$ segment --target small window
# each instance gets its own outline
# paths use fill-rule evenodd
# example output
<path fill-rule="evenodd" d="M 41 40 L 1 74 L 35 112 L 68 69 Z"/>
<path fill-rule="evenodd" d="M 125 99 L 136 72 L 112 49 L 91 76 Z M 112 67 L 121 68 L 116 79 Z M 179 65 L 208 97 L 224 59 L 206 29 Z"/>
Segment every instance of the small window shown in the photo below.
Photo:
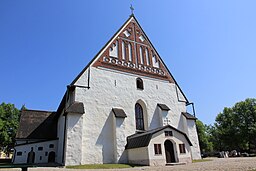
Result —
<path fill-rule="evenodd" d="M 48 152 L 45 152 L 45 156 L 48 156 Z"/>
<path fill-rule="evenodd" d="M 171 131 L 165 131 L 165 137 L 173 136 L 173 132 Z"/>
<path fill-rule="evenodd" d="M 161 148 L 161 144 L 154 144 L 154 147 L 155 155 L 161 155 L 162 153 Z"/>
<path fill-rule="evenodd" d="M 185 148 L 185 144 L 179 144 L 180 153 L 183 154 L 187 153 L 186 152 Z"/>
<path fill-rule="evenodd" d="M 40 160 L 42 160 L 42 156 L 40 156 Z"/>
<path fill-rule="evenodd" d="M 49 147 L 50 148 L 54 148 L 54 144 L 50 144 Z"/>
<path fill-rule="evenodd" d="M 137 89 L 143 90 L 144 88 L 143 84 L 143 80 L 141 78 L 137 78 L 136 81 Z"/>
<path fill-rule="evenodd" d="M 18 151 L 20 152 L 17 152 L 17 156 L 22 156 L 22 152 Z"/>
<path fill-rule="evenodd" d="M 38 147 L 38 151 L 42 151 L 43 149 L 43 147 Z"/>

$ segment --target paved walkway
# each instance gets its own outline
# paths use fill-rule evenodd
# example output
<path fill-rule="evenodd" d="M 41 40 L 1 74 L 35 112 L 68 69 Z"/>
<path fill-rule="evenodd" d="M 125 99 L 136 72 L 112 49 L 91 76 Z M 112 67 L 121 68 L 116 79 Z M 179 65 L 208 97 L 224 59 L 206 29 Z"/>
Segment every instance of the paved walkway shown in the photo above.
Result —
<path fill-rule="evenodd" d="M 212 158 L 212 161 L 203 162 L 187 164 L 187 165 L 172 166 L 156 167 L 138 167 L 126 169 L 108 169 L 107 171 L 159 171 L 250 171 L 255 169 L 256 171 L 256 157 L 248 157 L 244 158 L 216 158 Z M 32 171 L 105 171 L 107 170 L 102 169 L 92 170 L 69 169 L 63 168 L 30 168 L 27 170 Z M 22 169 L 0 169 L 0 171 L 19 171 Z"/>

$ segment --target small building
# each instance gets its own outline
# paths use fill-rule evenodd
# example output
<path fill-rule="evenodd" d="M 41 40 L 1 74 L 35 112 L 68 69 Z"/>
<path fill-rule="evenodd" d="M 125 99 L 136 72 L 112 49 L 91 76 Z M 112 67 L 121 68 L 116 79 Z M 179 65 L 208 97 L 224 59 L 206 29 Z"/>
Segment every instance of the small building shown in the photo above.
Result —
<path fill-rule="evenodd" d="M 146 165 L 164 165 L 172 163 L 189 163 L 194 159 L 201 158 L 195 122 L 196 118 L 187 112 L 186 108 L 190 103 L 158 53 L 133 14 L 127 20 L 99 52 L 68 86 L 56 112 L 29 110 L 22 110 L 20 124 L 16 138 L 14 163 L 49 163 L 54 162 L 63 165 L 71 165 L 109 163 L 126 163 Z"/>

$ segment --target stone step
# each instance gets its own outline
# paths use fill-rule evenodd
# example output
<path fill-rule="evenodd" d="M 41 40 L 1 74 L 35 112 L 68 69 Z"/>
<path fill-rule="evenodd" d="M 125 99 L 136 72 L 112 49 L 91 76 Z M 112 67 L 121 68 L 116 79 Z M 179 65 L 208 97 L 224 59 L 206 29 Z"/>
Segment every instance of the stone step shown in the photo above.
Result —
<path fill-rule="evenodd" d="M 186 163 L 185 163 L 179 162 L 181 163 L 166 163 L 166 166 L 171 166 L 182 165 L 186 165 Z"/>

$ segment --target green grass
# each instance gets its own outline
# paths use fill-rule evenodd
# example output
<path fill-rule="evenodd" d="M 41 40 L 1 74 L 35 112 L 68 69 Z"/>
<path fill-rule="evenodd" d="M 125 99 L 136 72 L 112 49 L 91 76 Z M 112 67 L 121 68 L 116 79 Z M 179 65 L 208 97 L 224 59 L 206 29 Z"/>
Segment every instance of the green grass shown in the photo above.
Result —
<path fill-rule="evenodd" d="M 114 169 L 125 168 L 129 168 L 134 167 L 133 165 L 123 164 L 87 164 L 85 165 L 69 166 L 65 167 L 67 168 L 76 169 Z"/>
<path fill-rule="evenodd" d="M 204 162 L 213 161 L 210 159 L 201 159 L 197 160 L 193 160 L 192 163 Z"/>

